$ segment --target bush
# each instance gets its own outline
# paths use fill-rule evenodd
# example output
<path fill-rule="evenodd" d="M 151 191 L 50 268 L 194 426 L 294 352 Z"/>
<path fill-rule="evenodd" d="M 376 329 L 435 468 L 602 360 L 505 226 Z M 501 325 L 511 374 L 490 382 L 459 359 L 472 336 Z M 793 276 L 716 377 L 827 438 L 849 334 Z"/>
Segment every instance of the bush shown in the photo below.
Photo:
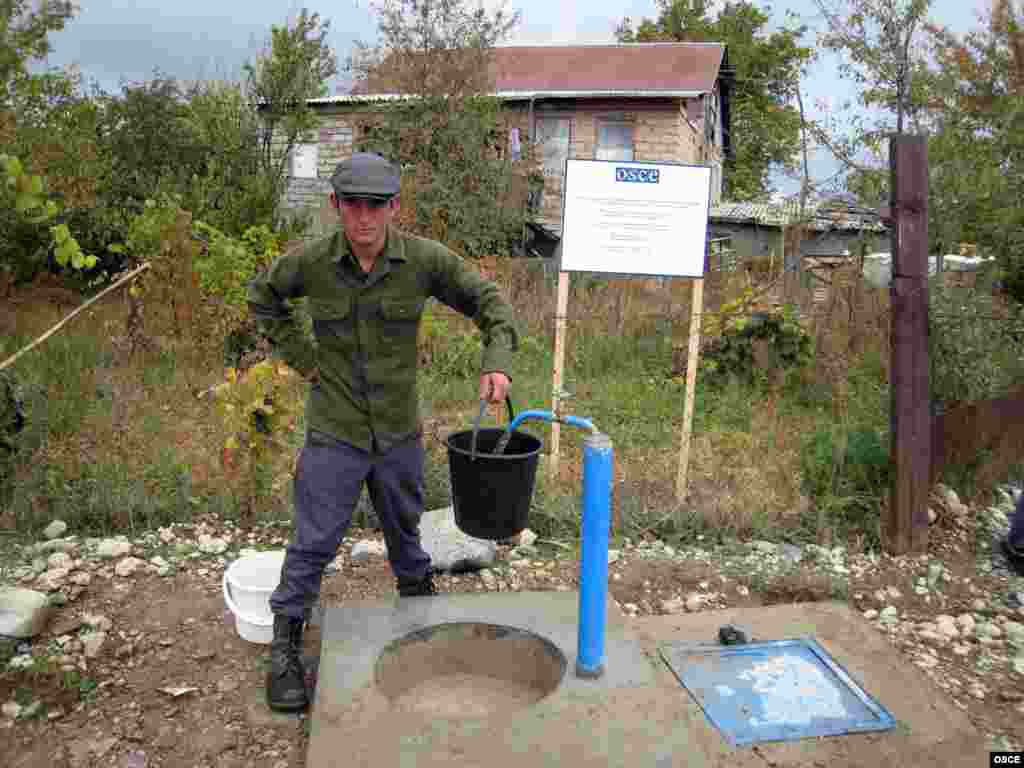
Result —
<path fill-rule="evenodd" d="M 727 320 L 722 335 L 710 342 L 702 357 L 702 380 L 712 385 L 720 385 L 733 378 L 752 384 L 765 379 L 769 371 L 799 369 L 811 362 L 812 341 L 810 337 L 794 318 L 790 306 L 781 311 L 769 313 L 755 313 L 748 317 L 734 317 Z"/>

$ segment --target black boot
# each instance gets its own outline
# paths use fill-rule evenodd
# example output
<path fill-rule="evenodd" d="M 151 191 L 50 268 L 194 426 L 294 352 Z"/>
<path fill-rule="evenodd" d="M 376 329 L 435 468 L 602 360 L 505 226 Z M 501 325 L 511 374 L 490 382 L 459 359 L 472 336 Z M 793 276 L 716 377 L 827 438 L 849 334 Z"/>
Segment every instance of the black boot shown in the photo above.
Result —
<path fill-rule="evenodd" d="M 275 615 L 273 629 L 274 635 L 271 647 L 271 668 L 267 678 L 266 694 L 269 707 L 275 711 L 288 712 L 297 712 L 305 709 L 309 702 L 305 685 L 304 672 L 300 659 L 300 653 L 303 630 L 303 620 L 290 618 L 283 615 Z"/>
<path fill-rule="evenodd" d="M 398 587 L 399 595 L 403 597 L 422 596 L 432 596 L 438 594 L 432 578 L 433 574 L 433 570 L 428 570 L 424 578 L 419 581 L 407 581 L 402 579 L 398 579 Z"/>

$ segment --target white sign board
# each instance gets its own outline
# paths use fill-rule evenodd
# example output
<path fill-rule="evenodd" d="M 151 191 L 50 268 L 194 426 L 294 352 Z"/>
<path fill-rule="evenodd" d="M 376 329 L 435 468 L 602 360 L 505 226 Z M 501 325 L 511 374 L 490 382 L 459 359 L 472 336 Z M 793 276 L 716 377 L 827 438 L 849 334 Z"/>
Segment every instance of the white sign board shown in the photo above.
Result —
<path fill-rule="evenodd" d="M 293 146 L 292 163 L 292 177 L 299 178 L 314 179 L 318 177 L 318 144 L 297 144 Z"/>
<path fill-rule="evenodd" d="M 703 277 L 711 178 L 711 167 L 660 163 L 568 159 L 564 189 L 561 270 L 659 276 Z"/>

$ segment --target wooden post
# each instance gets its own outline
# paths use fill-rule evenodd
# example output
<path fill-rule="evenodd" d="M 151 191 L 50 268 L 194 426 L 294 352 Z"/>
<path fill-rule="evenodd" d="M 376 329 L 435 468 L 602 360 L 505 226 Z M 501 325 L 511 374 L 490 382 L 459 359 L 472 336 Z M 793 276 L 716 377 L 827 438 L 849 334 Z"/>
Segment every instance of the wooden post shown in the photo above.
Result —
<path fill-rule="evenodd" d="M 890 138 L 891 186 L 891 205 L 895 220 L 892 237 L 893 260 L 891 290 L 892 314 L 891 339 L 891 463 L 893 470 L 890 503 L 882 524 L 883 545 L 893 555 L 926 551 L 928 542 L 928 523 L 927 508 L 931 455 L 928 329 L 928 238 L 927 228 L 928 166 L 927 140 L 923 137 L 900 135 Z"/>
<path fill-rule="evenodd" d="M 689 345 L 687 361 L 687 374 L 683 429 L 680 453 L 680 461 L 676 487 L 676 500 L 682 502 L 687 496 L 687 476 L 695 394 L 695 386 L 698 361 L 703 299 L 703 278 L 696 278 L 693 284 Z"/>
<path fill-rule="evenodd" d="M 565 331 L 568 299 L 569 279 L 569 273 L 562 270 L 559 274 L 556 315 L 552 402 L 552 413 L 557 419 L 560 415 L 559 406 L 562 387 L 565 344 Z M 548 476 L 553 479 L 557 476 L 559 457 L 560 424 L 555 420 L 551 426 L 551 448 L 548 458 Z"/>

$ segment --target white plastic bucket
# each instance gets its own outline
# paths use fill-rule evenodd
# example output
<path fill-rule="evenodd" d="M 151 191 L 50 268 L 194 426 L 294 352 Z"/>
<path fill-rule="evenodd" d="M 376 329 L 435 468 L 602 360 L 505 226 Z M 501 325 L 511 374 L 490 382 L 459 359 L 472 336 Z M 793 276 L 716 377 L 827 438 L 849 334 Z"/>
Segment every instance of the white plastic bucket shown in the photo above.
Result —
<path fill-rule="evenodd" d="M 247 641 L 260 644 L 271 644 L 273 637 L 273 618 L 269 602 L 270 595 L 278 585 L 285 555 L 284 549 L 256 553 L 237 559 L 224 571 L 223 588 L 225 602 L 235 617 L 237 633 Z"/>

